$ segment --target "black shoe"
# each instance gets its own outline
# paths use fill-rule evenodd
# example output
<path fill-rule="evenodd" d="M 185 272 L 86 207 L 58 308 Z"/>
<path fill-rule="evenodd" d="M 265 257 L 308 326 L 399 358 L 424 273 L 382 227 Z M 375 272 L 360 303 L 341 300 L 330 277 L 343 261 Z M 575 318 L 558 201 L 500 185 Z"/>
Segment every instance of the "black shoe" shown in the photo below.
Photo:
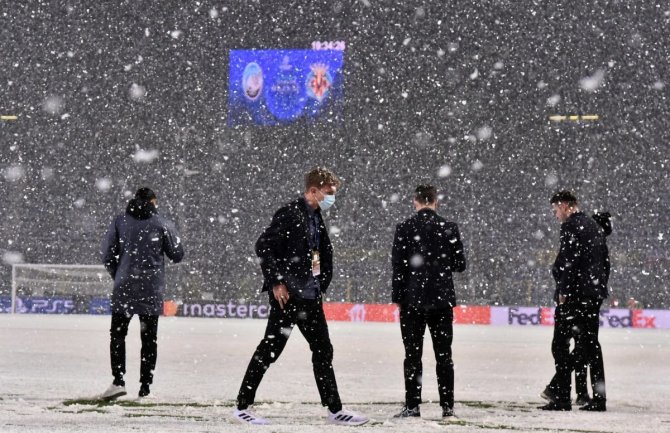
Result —
<path fill-rule="evenodd" d="M 150 388 L 148 384 L 142 384 L 139 391 L 138 396 L 141 397 L 145 397 L 149 395 L 150 393 Z"/>
<path fill-rule="evenodd" d="M 442 417 L 445 418 L 454 418 L 455 416 L 455 414 L 453 408 L 449 407 L 443 407 L 442 413 Z"/>
<path fill-rule="evenodd" d="M 540 394 L 540 397 L 550 402 L 553 402 L 558 401 L 554 392 L 551 388 L 547 386 Z"/>
<path fill-rule="evenodd" d="M 603 412 L 607 411 L 606 410 L 606 402 L 602 400 L 592 400 L 578 410 L 586 411 Z"/>
<path fill-rule="evenodd" d="M 548 411 L 571 411 L 571 403 L 569 402 L 553 402 L 553 401 L 543 406 L 537 408 L 543 410 Z"/>
<path fill-rule="evenodd" d="M 579 406 L 583 406 L 591 402 L 591 400 L 588 394 L 584 394 L 582 395 L 578 395 L 575 401 L 575 404 Z"/>
<path fill-rule="evenodd" d="M 395 418 L 417 417 L 421 417 L 419 406 L 417 406 L 413 408 L 408 408 L 407 406 L 403 406 L 402 410 L 398 413 L 393 416 Z"/>

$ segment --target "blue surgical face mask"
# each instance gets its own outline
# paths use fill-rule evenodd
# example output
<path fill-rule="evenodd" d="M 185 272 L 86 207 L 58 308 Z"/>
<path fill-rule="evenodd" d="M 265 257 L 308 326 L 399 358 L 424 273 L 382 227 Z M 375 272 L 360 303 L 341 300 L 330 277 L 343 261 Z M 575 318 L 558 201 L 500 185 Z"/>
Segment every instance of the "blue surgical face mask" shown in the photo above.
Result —
<path fill-rule="evenodd" d="M 318 203 L 321 210 L 328 210 L 335 202 L 335 195 L 324 195 L 324 199 Z"/>

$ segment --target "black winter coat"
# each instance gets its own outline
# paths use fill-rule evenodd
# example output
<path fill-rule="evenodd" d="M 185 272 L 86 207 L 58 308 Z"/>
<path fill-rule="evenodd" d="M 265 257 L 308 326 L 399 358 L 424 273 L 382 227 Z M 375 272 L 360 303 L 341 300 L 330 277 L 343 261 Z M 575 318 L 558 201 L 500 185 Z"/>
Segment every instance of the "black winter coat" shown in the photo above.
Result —
<path fill-rule="evenodd" d="M 552 269 L 552 274 L 556 283 L 556 290 L 553 299 L 558 302 L 559 295 L 565 295 L 568 302 L 575 302 L 586 299 L 605 299 L 608 295 L 608 283 L 610 267 L 608 249 L 606 243 L 606 225 L 597 221 L 581 212 L 575 212 L 561 225 L 560 236 L 560 248 Z M 611 234 L 611 225 L 608 217 L 609 230 Z"/>
<path fill-rule="evenodd" d="M 264 278 L 264 282 L 262 290 L 272 292 L 273 287 L 280 283 L 285 284 L 290 293 L 297 293 L 306 286 L 312 274 L 312 252 L 309 245 L 309 219 L 308 205 L 304 198 L 299 198 L 280 208 L 274 215 L 270 224 L 259 237 L 255 245 L 255 251 L 260 260 L 260 264 Z M 328 288 L 332 278 L 333 268 L 333 248 L 324 222 L 320 214 L 320 210 L 316 209 L 320 222 L 319 226 L 320 240 L 319 252 L 320 256 L 320 274 L 318 278 L 321 292 L 325 292 Z"/>
<path fill-rule="evenodd" d="M 185 256 L 183 247 L 174 224 L 158 214 L 156 208 L 149 202 L 134 199 L 129 202 L 125 214 L 118 215 L 112 222 L 103 241 L 101 254 L 103 263 L 114 281 L 111 305 L 113 313 L 126 314 L 160 315 L 163 310 L 163 295 L 165 288 L 165 271 L 164 254 L 177 264 Z"/>
<path fill-rule="evenodd" d="M 392 253 L 393 276 L 392 283 L 392 302 L 405 306 L 412 306 L 425 309 L 454 307 L 456 303 L 452 272 L 463 272 L 466 268 L 466 259 L 457 224 L 446 220 L 430 209 L 422 209 L 413 217 L 397 225 Z"/>

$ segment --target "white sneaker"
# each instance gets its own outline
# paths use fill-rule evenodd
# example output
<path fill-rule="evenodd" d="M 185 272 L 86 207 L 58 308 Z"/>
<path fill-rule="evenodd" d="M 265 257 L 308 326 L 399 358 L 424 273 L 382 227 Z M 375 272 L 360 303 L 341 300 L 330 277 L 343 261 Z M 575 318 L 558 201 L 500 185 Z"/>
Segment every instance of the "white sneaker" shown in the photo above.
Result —
<path fill-rule="evenodd" d="M 247 409 L 241 410 L 236 409 L 233 414 L 238 421 L 243 423 L 255 425 L 269 425 L 270 421 L 257 415 L 251 411 Z"/>
<path fill-rule="evenodd" d="M 112 384 L 106 391 L 99 396 L 100 400 L 110 401 L 127 394 L 124 386 L 119 386 Z"/>
<path fill-rule="evenodd" d="M 328 419 L 327 420 L 329 423 L 341 425 L 356 426 L 362 425 L 368 422 L 370 420 L 365 416 L 357 413 L 346 409 L 342 409 L 336 413 L 332 413 L 329 411 Z"/>

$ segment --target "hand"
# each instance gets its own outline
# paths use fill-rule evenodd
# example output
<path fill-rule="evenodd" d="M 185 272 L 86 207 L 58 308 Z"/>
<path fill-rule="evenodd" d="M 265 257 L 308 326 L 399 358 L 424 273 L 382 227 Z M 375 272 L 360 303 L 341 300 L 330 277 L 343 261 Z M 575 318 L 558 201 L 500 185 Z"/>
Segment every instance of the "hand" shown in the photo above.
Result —
<path fill-rule="evenodd" d="M 566 301 L 566 295 L 559 295 L 558 304 L 561 305 L 565 303 Z"/>
<path fill-rule="evenodd" d="M 281 283 L 274 286 L 273 289 L 274 298 L 278 301 L 281 309 L 284 309 L 284 307 L 287 303 L 289 299 L 289 294 L 286 286 L 282 283 Z"/>

